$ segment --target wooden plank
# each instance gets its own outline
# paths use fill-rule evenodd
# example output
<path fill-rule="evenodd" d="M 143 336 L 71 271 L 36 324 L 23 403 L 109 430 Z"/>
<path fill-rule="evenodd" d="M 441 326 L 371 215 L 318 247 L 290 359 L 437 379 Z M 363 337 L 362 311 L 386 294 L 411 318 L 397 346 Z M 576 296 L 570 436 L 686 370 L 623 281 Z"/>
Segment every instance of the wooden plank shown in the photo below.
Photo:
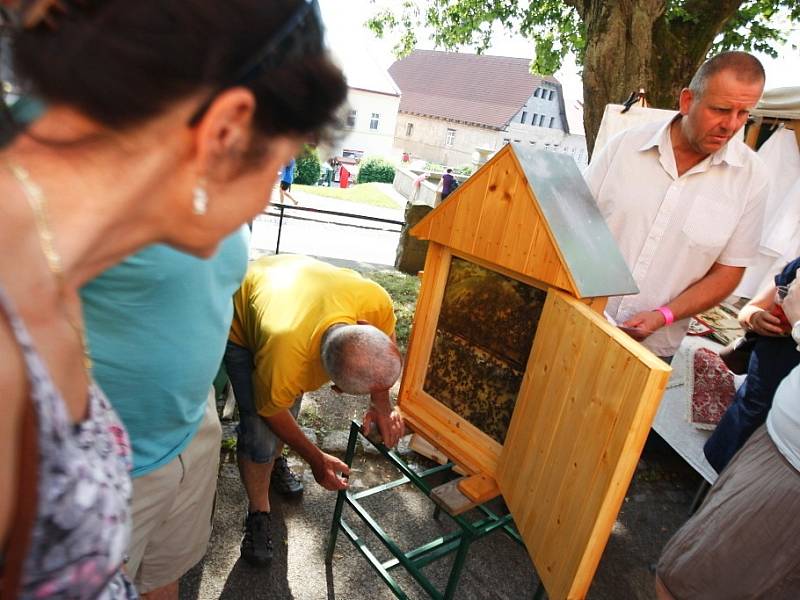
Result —
<path fill-rule="evenodd" d="M 518 272 L 523 272 L 528 250 L 530 246 L 528 237 L 537 225 L 539 216 L 533 205 L 533 199 L 525 177 L 521 176 L 516 190 L 512 197 L 508 211 L 507 226 L 503 234 L 500 250 L 496 258 L 496 262 Z"/>
<path fill-rule="evenodd" d="M 569 397 L 573 380 L 578 370 L 578 357 L 583 351 L 589 331 L 584 321 L 569 313 L 551 292 L 551 301 L 554 309 L 546 326 L 557 330 L 558 346 L 540 344 L 533 360 L 544 376 L 539 378 L 543 385 L 539 386 L 534 381 L 529 398 L 538 398 L 535 404 L 539 405 L 535 419 L 527 422 L 529 429 L 527 433 L 518 429 L 515 438 L 507 437 L 507 443 L 524 445 L 530 453 L 527 457 L 517 452 L 512 460 L 512 468 L 528 477 L 518 477 L 514 489 L 520 489 L 524 497 L 536 499 L 532 510 L 523 512 L 516 521 L 520 530 L 529 530 L 540 516 L 547 513 L 554 499 L 550 495 L 548 474 L 552 472 L 551 464 L 559 450 L 557 433 L 559 424 L 564 422 L 563 413 L 569 409 Z"/>
<path fill-rule="evenodd" d="M 500 490 L 495 479 L 481 473 L 459 480 L 458 487 L 461 492 L 471 500 L 477 504 L 482 504 L 500 495 Z"/>
<path fill-rule="evenodd" d="M 437 240 L 440 244 L 442 240 L 448 240 L 451 234 L 453 223 L 455 219 L 458 208 L 458 201 L 452 198 L 452 201 L 442 204 L 429 214 L 437 213 L 437 218 L 430 221 L 427 225 L 426 236 L 422 236 L 422 230 L 420 230 L 418 235 L 417 226 L 412 229 L 411 234 L 424 239 Z"/>
<path fill-rule="evenodd" d="M 546 291 L 552 287 L 545 282 L 536 279 L 519 272 L 504 267 L 500 265 L 491 263 L 483 258 L 476 256 L 457 250 L 453 250 L 451 255 L 474 263 L 521 282 L 538 288 Z"/>
<path fill-rule="evenodd" d="M 431 490 L 430 498 L 438 505 L 453 516 L 461 514 L 474 508 L 480 504 L 466 496 L 461 490 L 459 484 L 465 479 L 459 478 L 436 487 Z"/>
<path fill-rule="evenodd" d="M 498 467 L 498 483 L 550 598 L 584 598 L 608 538 L 669 375 L 669 367 L 609 324 L 584 303 L 551 289 L 527 369 L 531 376 L 524 381 Z M 565 360 L 571 361 L 572 369 L 565 369 Z"/>
<path fill-rule="evenodd" d="M 426 274 L 421 287 L 409 340 L 409 344 L 398 399 L 398 404 L 403 412 L 407 410 L 406 402 L 412 401 L 411 390 L 421 390 L 425 379 L 426 368 L 430 355 L 450 264 L 450 254 L 446 248 L 435 242 L 430 242 L 424 270 Z"/>
<path fill-rule="evenodd" d="M 602 354 L 599 363 L 595 362 L 595 379 L 582 387 L 576 384 L 576 389 L 591 390 L 603 389 L 602 396 L 595 393 L 588 397 L 586 414 L 575 437 L 581 440 L 580 444 L 563 444 L 563 453 L 570 452 L 566 465 L 560 465 L 556 468 L 562 473 L 561 482 L 555 502 L 559 507 L 559 511 L 545 518 L 550 520 L 550 526 L 543 533 L 543 546 L 560 549 L 544 558 L 545 568 L 556 580 L 572 580 L 585 554 L 586 541 L 597 518 L 596 505 L 593 501 L 599 494 L 606 493 L 609 476 L 613 471 L 613 465 L 602 458 L 608 456 L 609 446 L 615 437 L 620 410 L 624 410 L 626 397 L 631 389 L 639 389 L 642 384 L 641 377 L 649 374 L 644 370 L 627 369 L 628 373 L 621 375 L 627 358 L 610 350 Z M 589 552 L 599 560 L 604 544 L 598 548 L 592 548 Z M 570 501 L 579 494 L 584 498 L 583 502 Z"/>
<path fill-rule="evenodd" d="M 587 546 L 591 550 L 585 553 L 583 560 L 578 567 L 572 589 L 588 589 L 629 486 L 669 376 L 669 372 L 651 372 L 646 383 L 642 384 L 641 401 L 633 404 L 630 422 L 626 413 L 619 420 L 619 430 L 612 439 L 614 443 L 607 448 L 604 456 L 620 456 L 615 469 L 611 470 L 605 494 L 595 518 L 594 526 L 588 534 Z M 595 486 L 596 498 L 590 498 L 586 506 L 595 506 L 600 500 L 602 486 Z M 582 536 L 583 532 L 577 531 L 577 536 Z M 630 389 L 635 389 L 635 382 Z"/>
<path fill-rule="evenodd" d="M 449 215 L 449 209 L 452 204 L 446 202 L 441 204 L 424 218 L 412 229 L 411 234 L 420 239 L 435 241 L 444 245 L 449 245 L 452 231 L 443 226 L 437 226 L 436 223 L 445 215 Z M 506 147 L 499 151 L 457 189 L 452 199 L 458 201 L 454 204 L 460 204 L 462 201 L 461 197 L 465 195 L 483 197 L 483 192 L 471 189 L 475 187 L 480 187 L 484 174 L 493 164 L 502 159 L 511 149 Z"/>
<path fill-rule="evenodd" d="M 498 480 L 510 482 L 500 487 L 506 496 L 536 498 L 542 473 L 547 469 L 547 460 L 553 433 L 547 429 L 560 420 L 560 413 L 577 361 L 565 358 L 575 349 L 575 318 L 571 318 L 565 304 L 557 302 L 552 290 L 546 302 L 526 373 L 506 440 L 506 444 L 513 444 L 517 452 L 502 454 L 498 472 Z M 527 477 L 514 478 L 514 474 L 524 472 L 528 468 Z"/>
<path fill-rule="evenodd" d="M 415 390 L 412 394 L 413 398 L 403 410 L 403 416 L 411 425 L 414 430 L 419 432 L 431 443 L 458 464 L 462 465 L 472 474 L 482 472 L 494 478 L 502 446 L 475 426 L 440 403 L 423 390 Z"/>
<path fill-rule="evenodd" d="M 511 201 L 520 178 L 516 165 L 510 158 L 505 158 L 497 163 L 492 171 L 492 175 L 480 206 L 480 213 L 471 253 L 493 262 L 495 261 L 502 242 L 502 235 L 506 225 Z"/>

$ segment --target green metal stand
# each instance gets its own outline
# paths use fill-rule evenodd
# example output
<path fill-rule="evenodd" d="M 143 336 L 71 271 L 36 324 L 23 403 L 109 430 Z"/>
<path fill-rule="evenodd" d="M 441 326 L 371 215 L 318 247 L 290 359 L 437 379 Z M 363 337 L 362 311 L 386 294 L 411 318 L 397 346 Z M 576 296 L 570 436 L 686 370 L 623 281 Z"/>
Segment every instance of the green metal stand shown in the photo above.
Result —
<path fill-rule="evenodd" d="M 390 572 L 397 567 L 403 567 L 434 600 L 450 600 L 454 598 L 470 544 L 475 541 L 499 529 L 520 544 L 525 544 L 514 527 L 511 515 L 498 516 L 482 504 L 476 507 L 483 517 L 471 522 L 463 515 L 447 515 L 459 525 L 460 530 L 438 538 L 407 552 L 403 552 L 359 502 L 362 499 L 410 483 L 430 498 L 431 488 L 426 479 L 434 474 L 451 470 L 454 465 L 449 463 L 416 473 L 392 450 L 379 443 L 374 443 L 361 433 L 361 425 L 353 420 L 351 426 L 349 440 L 345 458 L 347 465 L 352 466 L 357 441 L 359 436 L 368 441 L 401 472 L 402 478 L 359 492 L 340 491 L 337 498 L 325 561 L 330 566 L 340 528 L 397 597 L 403 599 L 409 598 Z M 342 514 L 345 502 L 395 558 L 381 562 L 343 518 Z M 421 571 L 425 566 L 453 552 L 456 553 L 445 591 L 441 593 Z M 544 597 L 544 587 L 538 585 L 534 598 L 538 600 Z M 433 517 L 438 518 L 440 511 L 437 504 Z"/>

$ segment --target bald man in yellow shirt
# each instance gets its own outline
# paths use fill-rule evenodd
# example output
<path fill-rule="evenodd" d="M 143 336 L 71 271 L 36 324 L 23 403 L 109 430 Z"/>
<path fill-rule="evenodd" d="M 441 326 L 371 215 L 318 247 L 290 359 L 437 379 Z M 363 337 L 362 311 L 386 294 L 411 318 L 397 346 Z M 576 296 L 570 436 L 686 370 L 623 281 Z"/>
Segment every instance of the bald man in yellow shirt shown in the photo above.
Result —
<path fill-rule="evenodd" d="M 236 397 L 240 415 L 237 446 L 238 467 L 249 501 L 241 556 L 251 564 L 265 565 L 272 559 L 272 543 L 269 531 L 269 497 L 270 481 L 282 494 L 293 495 L 302 492 L 302 486 L 279 455 L 285 442 L 310 464 L 315 480 L 329 491 L 346 488 L 347 465 L 308 442 L 296 421 L 303 394 L 332 381 L 336 391 L 354 394 L 370 394 L 371 403 L 363 418 L 364 428 L 376 424 L 388 448 L 395 445 L 404 432 L 402 417 L 391 405 L 389 390 L 400 375 L 402 360 L 394 339 L 395 317 L 390 296 L 376 283 L 351 270 L 336 267 L 309 257 L 294 255 L 280 255 L 261 258 L 251 264 L 241 287 L 234 296 L 234 317 L 224 360 Z"/>

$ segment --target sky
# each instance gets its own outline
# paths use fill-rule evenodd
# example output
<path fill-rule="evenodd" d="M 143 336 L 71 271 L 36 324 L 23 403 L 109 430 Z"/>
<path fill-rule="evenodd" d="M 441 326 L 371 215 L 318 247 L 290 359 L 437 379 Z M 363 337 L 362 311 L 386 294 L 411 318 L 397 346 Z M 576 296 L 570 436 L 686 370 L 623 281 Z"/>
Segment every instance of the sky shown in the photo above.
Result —
<path fill-rule="evenodd" d="M 329 43 L 334 53 L 341 57 L 341 62 L 348 62 L 348 71 L 377 66 L 385 69 L 394 62 L 390 42 L 378 40 L 362 25 L 376 10 L 375 5 L 368 0 L 319 0 L 328 33 Z M 790 86 L 800 86 L 800 26 L 795 24 L 788 44 L 779 50 L 779 59 L 774 59 L 765 55 L 757 55 L 763 62 L 767 75 L 767 89 Z M 519 36 L 513 36 L 498 29 L 493 38 L 493 42 L 486 54 L 526 58 L 532 58 L 532 44 Z M 582 99 L 582 86 L 578 68 L 573 58 L 569 56 L 555 76 L 562 83 L 566 104 L 569 106 Z M 420 48 L 433 49 L 432 43 L 427 40 L 420 40 Z M 399 0 L 378 0 L 386 5 L 399 4 Z"/>

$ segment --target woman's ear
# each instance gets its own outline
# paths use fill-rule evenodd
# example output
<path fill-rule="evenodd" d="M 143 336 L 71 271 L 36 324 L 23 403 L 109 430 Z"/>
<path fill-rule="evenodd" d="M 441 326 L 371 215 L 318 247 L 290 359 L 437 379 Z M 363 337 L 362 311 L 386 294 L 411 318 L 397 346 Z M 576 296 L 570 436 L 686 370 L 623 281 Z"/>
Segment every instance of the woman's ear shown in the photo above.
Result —
<path fill-rule="evenodd" d="M 195 143 L 198 172 L 205 174 L 216 173 L 219 177 L 226 178 L 240 168 L 240 157 L 244 155 L 250 146 L 252 138 L 252 126 L 257 102 L 252 92 L 246 88 L 238 87 L 223 91 L 213 101 L 196 127 Z"/>

